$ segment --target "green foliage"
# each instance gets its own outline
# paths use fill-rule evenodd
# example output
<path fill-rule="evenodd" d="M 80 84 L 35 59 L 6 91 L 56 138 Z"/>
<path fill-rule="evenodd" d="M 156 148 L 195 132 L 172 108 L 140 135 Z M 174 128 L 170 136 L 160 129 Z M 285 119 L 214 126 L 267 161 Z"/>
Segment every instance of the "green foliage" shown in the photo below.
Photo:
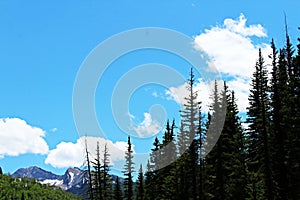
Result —
<path fill-rule="evenodd" d="M 300 116 L 299 111 L 300 101 L 299 97 L 300 83 L 300 73 L 299 75 L 300 67 L 299 51 L 300 46 L 298 45 L 297 55 L 293 56 L 294 52 L 295 52 L 286 29 L 286 43 L 284 48 L 279 50 L 278 60 L 276 56 L 278 52 L 273 40 L 271 44 L 273 51 L 273 55 L 271 87 L 272 118 L 271 129 L 273 134 L 271 138 L 272 152 L 272 171 L 274 179 L 276 199 L 300 199 L 300 194 L 299 190 L 300 184 L 300 146 L 300 140 L 299 136 L 300 128 Z"/>
<path fill-rule="evenodd" d="M 204 165 L 205 169 L 204 180 L 204 188 L 201 197 L 204 199 L 209 199 L 213 197 L 217 199 L 244 199 L 246 195 L 246 176 L 245 153 L 245 136 L 242 130 L 240 119 L 238 116 L 238 112 L 234 92 L 229 92 L 225 82 L 224 84 L 224 88 L 220 93 L 218 90 L 217 84 L 215 81 L 215 88 L 213 96 L 212 112 L 212 116 L 208 114 L 208 124 L 210 131 L 207 136 L 208 137 L 207 142 L 212 141 L 213 137 L 216 137 L 216 131 L 219 131 L 219 126 L 215 120 L 219 118 L 222 113 L 226 110 L 225 121 L 219 139 L 210 153 L 206 156 Z"/>
<path fill-rule="evenodd" d="M 110 174 L 109 176 L 110 166 L 110 162 L 109 158 L 110 154 L 108 153 L 108 149 L 106 144 L 105 144 L 103 153 L 103 157 L 102 161 L 103 165 L 102 164 L 100 172 L 102 177 L 102 181 L 101 181 L 103 185 L 102 186 L 103 195 L 103 199 L 108 200 L 106 199 L 111 199 L 112 195 L 112 182 Z"/>
<path fill-rule="evenodd" d="M 103 192 L 102 180 L 103 176 L 101 172 L 101 168 L 100 155 L 100 149 L 99 142 L 97 142 L 96 153 L 96 157 L 94 161 L 92 162 L 94 170 L 92 173 L 93 175 L 93 181 L 95 196 L 97 199 L 102 200 L 103 198 Z"/>
<path fill-rule="evenodd" d="M 109 161 L 110 154 L 108 153 L 108 149 L 106 144 L 105 143 L 103 154 L 103 158 L 101 159 L 100 151 L 99 142 L 97 142 L 96 153 L 96 158 L 92 162 L 94 170 L 91 172 L 92 176 L 93 194 L 95 198 L 100 200 L 105 199 L 112 199 L 113 194 L 112 187 L 112 181 L 111 177 L 109 173 L 110 169 L 110 159 Z M 100 161 L 100 159 L 102 161 L 102 165 Z"/>
<path fill-rule="evenodd" d="M 116 178 L 116 182 L 114 187 L 114 191 L 113 198 L 115 200 L 122 200 L 123 197 L 121 188 L 119 180 L 119 179 L 118 175 Z"/>
<path fill-rule="evenodd" d="M 251 189 L 257 193 L 251 195 L 258 195 L 263 197 L 263 199 L 273 199 L 273 185 L 271 171 L 270 137 L 270 102 L 268 90 L 268 73 L 266 69 L 266 65 L 264 63 L 264 58 L 262 57 L 261 50 L 259 50 L 259 57 L 256 64 L 255 69 L 252 80 L 249 98 L 248 116 L 247 121 L 249 125 L 248 133 L 249 135 L 249 162 L 248 167 L 251 174 L 255 174 L 255 176 L 251 176 L 249 187 L 254 186 L 259 189 Z M 262 179 L 263 183 L 258 185 Z"/>
<path fill-rule="evenodd" d="M 133 191 L 133 185 L 132 174 L 134 171 L 133 153 L 132 147 L 131 144 L 130 138 L 128 135 L 127 150 L 125 153 L 125 161 L 124 170 L 123 172 L 125 177 L 124 180 L 124 190 L 125 194 L 124 195 L 124 199 L 131 200 L 133 200 L 134 196 Z"/>
<path fill-rule="evenodd" d="M 69 200 L 73 200 L 80 199 L 80 198 L 72 194 L 66 192 L 59 188 L 47 185 L 44 185 L 38 182 L 34 179 L 21 178 L 12 178 L 11 176 L 5 175 L 0 175 L 0 199 L 11 200 L 9 199 L 40 200 L 62 200 L 60 199 Z"/>
<path fill-rule="evenodd" d="M 140 166 L 137 182 L 133 183 L 132 174 L 134 172 L 133 153 L 129 136 L 127 150 L 125 154 L 124 177 L 124 184 L 122 189 L 118 177 L 114 186 L 113 196 L 107 196 L 101 199 L 112 199 L 143 200 L 167 200 L 171 199 L 178 200 L 187 199 L 204 200 L 217 199 L 222 200 L 241 199 L 250 200 L 281 199 L 296 200 L 300 199 L 300 137 L 300 43 L 297 47 L 297 55 L 293 57 L 294 51 L 287 34 L 285 47 L 278 52 L 273 39 L 271 45 L 273 51 L 270 57 L 272 61 L 272 70 L 270 79 L 260 49 L 250 86 L 249 105 L 247 109 L 247 129 L 243 130 L 234 91 L 230 91 L 224 81 L 224 88 L 220 89 L 217 80 L 215 83 L 210 110 L 204 117 L 201 113 L 201 103 L 197 102 L 197 92 L 194 87 L 195 79 L 192 68 L 187 83 L 188 95 L 185 99 L 185 104 L 180 112 L 181 118 L 177 133 L 175 122 L 168 120 L 161 141 L 156 137 L 154 141 L 144 175 Z M 94 166 L 95 170 L 100 169 L 100 183 L 98 183 L 104 191 L 112 187 L 112 183 L 107 181 L 107 187 L 103 183 L 109 175 L 107 169 L 96 162 L 101 159 L 98 155 Z M 103 162 L 108 166 L 104 158 L 110 155 L 105 150 Z M 20 194 L 20 198 L 26 198 L 26 194 Z M 125 195 L 121 197 L 124 189 Z M 97 184 L 93 187 L 97 189 Z M 134 185 L 136 189 L 133 193 Z"/>
<path fill-rule="evenodd" d="M 139 200 L 144 200 L 144 177 L 143 172 L 142 165 L 140 165 L 139 173 L 138 174 L 137 185 L 136 190 L 137 188 L 136 195 L 136 199 Z"/>
<path fill-rule="evenodd" d="M 185 152 L 181 157 L 182 162 L 178 162 L 179 171 L 179 175 L 184 183 L 184 186 L 179 187 L 179 191 L 183 198 L 183 194 L 185 198 L 189 198 L 196 199 L 198 191 L 197 184 L 197 173 L 199 158 L 199 154 L 198 156 L 199 151 L 200 135 L 201 134 L 198 130 L 199 126 L 199 120 L 201 124 L 200 116 L 201 102 L 197 102 L 198 93 L 195 89 L 195 76 L 192 68 L 191 67 L 189 79 L 187 81 L 187 89 L 189 93 L 187 97 L 185 97 L 185 101 L 184 108 L 180 111 L 181 121 L 181 128 L 182 132 L 180 134 L 186 135 L 185 137 L 186 139 L 184 145 L 187 148 Z M 191 187 L 186 187 L 187 184 Z"/>

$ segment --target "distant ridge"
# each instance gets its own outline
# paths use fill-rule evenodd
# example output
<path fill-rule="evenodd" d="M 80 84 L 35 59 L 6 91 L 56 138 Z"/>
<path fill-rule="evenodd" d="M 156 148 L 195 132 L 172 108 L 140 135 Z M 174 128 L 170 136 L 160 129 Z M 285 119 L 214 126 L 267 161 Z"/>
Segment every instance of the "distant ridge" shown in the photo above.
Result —
<path fill-rule="evenodd" d="M 86 171 L 80 169 L 76 167 L 74 168 L 68 168 L 64 174 L 62 175 L 57 175 L 51 172 L 45 170 L 41 168 L 34 166 L 30 166 L 32 167 L 25 168 L 21 168 L 14 172 L 12 175 L 13 178 L 22 178 L 24 177 L 37 179 L 40 183 L 52 185 L 60 188 L 71 193 L 79 195 L 84 194 L 87 190 L 87 180 L 88 180 Z"/>
<path fill-rule="evenodd" d="M 88 185 L 88 178 L 87 171 L 76 167 L 72 168 L 68 168 L 64 174 L 62 175 L 57 175 L 53 173 L 36 166 L 30 166 L 32 167 L 25 168 L 21 168 L 15 171 L 12 175 L 13 178 L 22 178 L 24 177 L 37 179 L 40 183 L 52 185 L 60 188 L 68 192 L 75 194 L 79 196 L 82 196 L 87 193 Z M 111 175 L 114 185 L 114 183 L 116 179 L 116 175 Z M 123 183 L 123 178 L 119 177 L 120 184 L 122 185 Z"/>

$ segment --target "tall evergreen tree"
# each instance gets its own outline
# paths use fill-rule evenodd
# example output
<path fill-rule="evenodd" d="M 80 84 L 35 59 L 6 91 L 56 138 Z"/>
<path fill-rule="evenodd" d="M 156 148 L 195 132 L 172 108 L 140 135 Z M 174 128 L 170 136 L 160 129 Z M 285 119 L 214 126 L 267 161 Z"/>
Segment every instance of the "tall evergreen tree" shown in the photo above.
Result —
<path fill-rule="evenodd" d="M 100 148 L 99 143 L 97 140 L 96 155 L 95 161 L 92 162 L 94 170 L 93 177 L 93 181 L 96 192 L 95 196 L 96 198 L 101 200 L 103 199 L 102 190 L 102 176 L 101 169 L 100 154 Z"/>
<path fill-rule="evenodd" d="M 123 198 L 122 192 L 119 180 L 119 179 L 118 175 L 116 178 L 116 182 L 114 187 L 114 191 L 113 198 L 115 200 L 122 200 Z"/>
<path fill-rule="evenodd" d="M 143 172 L 142 165 L 141 163 L 138 175 L 137 184 L 137 198 L 135 199 L 140 200 L 144 200 L 144 177 Z"/>
<path fill-rule="evenodd" d="M 195 76 L 192 68 L 191 67 L 189 78 L 187 82 L 187 88 L 189 95 L 185 99 L 186 103 L 184 104 L 184 108 L 182 109 L 180 114 L 181 118 L 181 122 L 183 132 L 180 134 L 186 134 L 187 138 L 188 149 L 187 149 L 186 153 L 183 157 L 184 161 L 183 160 L 184 167 L 185 179 L 185 184 L 192 186 L 183 190 L 185 191 L 180 191 L 185 194 L 185 198 L 197 199 L 198 194 L 197 187 L 197 172 L 199 160 L 199 150 L 198 145 L 199 143 L 198 126 L 199 119 L 198 114 L 198 107 L 200 103 L 197 100 L 198 93 L 194 90 L 195 80 Z"/>
<path fill-rule="evenodd" d="M 148 159 L 146 176 L 145 185 L 145 191 L 146 195 L 145 199 L 156 199 L 161 191 L 161 187 L 160 187 L 162 183 L 161 179 L 159 179 L 159 173 L 158 171 L 160 168 L 161 151 L 159 151 L 161 145 L 159 140 L 157 137 L 154 139 L 153 146 L 155 146 L 151 149 L 150 158 L 150 162 Z"/>
<path fill-rule="evenodd" d="M 243 131 L 241 125 L 240 119 L 238 115 L 238 110 L 234 93 L 233 91 L 227 95 L 227 89 L 224 83 L 224 98 L 226 98 L 227 104 L 226 114 L 225 121 L 222 132 L 218 142 L 223 140 L 223 146 L 221 147 L 222 153 L 224 159 L 223 166 L 225 174 L 223 174 L 224 178 L 223 177 L 224 182 L 225 198 L 223 199 L 246 199 L 246 172 L 245 149 L 245 139 Z"/>
<path fill-rule="evenodd" d="M 208 145 L 214 145 L 214 142 L 217 138 L 219 133 L 216 131 L 221 131 L 221 135 L 219 137 L 217 142 L 213 148 L 205 158 L 205 181 L 206 179 L 203 195 L 201 195 L 201 199 L 208 199 L 212 198 L 225 200 L 228 199 L 246 199 L 246 181 L 245 138 L 242 129 L 240 119 L 238 116 L 238 111 L 234 94 L 234 92 L 229 92 L 225 82 L 224 83 L 224 88 L 220 94 L 217 83 L 216 81 L 213 94 L 212 115 L 208 112 L 208 120 L 207 124 L 209 132 L 208 133 L 206 143 Z M 218 123 L 221 119 L 223 115 L 225 119 L 224 124 Z M 205 146 L 210 147 L 212 146 Z"/>
<path fill-rule="evenodd" d="M 272 109 L 271 116 L 272 114 L 271 128 L 272 136 L 271 134 L 272 169 L 275 185 L 274 190 L 275 195 L 277 199 L 287 199 L 287 179 L 286 158 L 286 154 L 287 150 L 286 148 L 287 134 L 287 130 L 283 125 L 288 119 L 286 113 L 285 115 L 286 109 L 285 107 L 287 94 L 287 71 L 285 67 L 285 62 L 284 55 L 282 50 L 280 51 L 279 60 L 277 57 L 278 52 L 275 46 L 273 38 L 271 44 L 272 52 L 272 59 L 271 98 L 271 103 Z"/>
<path fill-rule="evenodd" d="M 124 170 L 123 172 L 125 177 L 124 182 L 124 193 L 125 191 L 124 199 L 131 200 L 133 200 L 134 197 L 133 192 L 133 185 L 132 174 L 134 171 L 133 153 L 132 147 L 131 145 L 130 136 L 128 136 L 127 149 L 127 150 L 125 153 L 125 161 Z"/>
<path fill-rule="evenodd" d="M 299 121 L 300 123 L 299 104 L 299 63 L 297 63 L 297 57 L 299 58 L 299 55 L 294 58 L 293 59 L 294 50 L 289 37 L 287 29 L 287 24 L 286 26 L 286 44 L 284 49 L 285 51 L 285 55 L 288 72 L 288 91 L 289 91 L 287 108 L 289 119 L 287 124 L 288 134 L 288 148 L 287 152 L 288 178 L 288 198 L 293 199 L 300 199 L 299 185 L 300 186 L 299 170 L 300 150 L 299 143 L 300 145 L 299 138 L 299 134 L 300 128 Z"/>
<path fill-rule="evenodd" d="M 300 38 L 298 38 L 299 43 L 297 46 L 297 54 L 294 59 L 293 62 L 293 73 L 294 77 L 293 92 L 294 93 L 293 98 L 294 105 L 292 113 L 293 120 L 291 140 L 291 146 L 292 150 L 290 151 L 291 167 L 291 182 L 293 194 L 293 199 L 300 199 L 300 192 L 298 188 L 300 188 L 300 135 L 299 137 L 300 129 Z"/>
<path fill-rule="evenodd" d="M 203 118 L 201 112 L 201 104 L 199 104 L 198 111 L 198 133 L 199 138 L 197 143 L 199 151 L 199 164 L 198 173 L 199 175 L 197 183 L 198 183 L 198 191 L 199 189 L 198 195 L 200 200 L 204 199 L 204 186 L 205 182 L 204 179 L 205 167 L 204 163 L 205 151 L 204 147 L 205 139 L 205 131 L 203 127 L 202 128 L 203 123 L 202 118 Z"/>
<path fill-rule="evenodd" d="M 112 194 L 111 187 L 112 183 L 111 182 L 111 176 L 109 175 L 110 167 L 110 162 L 109 158 L 110 154 L 108 152 L 107 144 L 105 144 L 103 152 L 103 157 L 102 162 L 103 164 L 101 168 L 101 173 L 103 177 L 102 183 L 103 185 L 103 199 L 110 199 Z"/>
<path fill-rule="evenodd" d="M 175 144 L 174 138 L 175 120 L 173 120 L 171 126 L 168 119 L 166 126 L 166 130 L 163 136 L 163 140 L 161 145 L 160 146 L 160 150 L 161 154 L 160 163 L 162 163 L 164 167 L 158 170 L 157 173 L 157 179 L 160 181 L 157 183 L 160 183 L 159 187 L 162 191 L 158 196 L 159 199 L 173 199 L 176 194 L 176 187 L 173 186 L 176 185 L 176 179 L 175 175 L 176 167 L 175 161 L 177 157 L 176 145 Z"/>
<path fill-rule="evenodd" d="M 299 65 L 297 61 L 297 56 L 293 58 L 294 50 L 287 31 L 287 24 L 286 27 L 286 43 L 284 48 L 280 50 L 277 64 L 276 61 L 276 50 L 273 40 L 272 43 L 273 53 L 272 57 L 273 61 L 272 77 L 271 82 L 271 94 L 272 116 L 272 121 L 271 125 L 272 131 L 272 148 L 273 174 L 275 185 L 275 191 L 277 199 L 298 199 L 300 195 L 297 188 L 300 186 L 299 181 L 299 172 L 299 160 L 300 156 L 299 149 L 299 134 L 300 129 L 299 120 Z"/>
<path fill-rule="evenodd" d="M 259 49 L 259 57 L 256 64 L 255 69 L 252 80 L 249 98 L 248 116 L 247 121 L 249 125 L 249 140 L 250 144 L 248 148 L 249 148 L 249 161 L 250 159 L 249 169 L 251 173 L 250 178 L 250 187 L 253 199 L 273 199 L 273 185 L 271 172 L 269 139 L 270 107 L 269 97 L 268 90 L 268 75 L 261 52 Z"/>
<path fill-rule="evenodd" d="M 204 149 L 205 153 L 209 152 L 205 158 L 205 199 L 215 198 L 219 199 L 218 194 L 224 194 L 223 185 L 222 180 L 217 180 L 217 173 L 219 174 L 221 173 L 217 172 L 221 170 L 220 166 L 222 166 L 220 157 L 219 143 L 215 143 L 221 131 L 222 127 L 220 121 L 222 121 L 222 103 L 220 95 L 219 87 L 217 82 L 215 80 L 213 93 L 211 97 L 212 99 L 212 103 L 210 106 L 210 111 L 208 114 L 208 120 L 206 125 L 207 129 L 206 138 Z M 218 185 L 222 186 L 221 188 Z"/>
<path fill-rule="evenodd" d="M 187 161 L 187 155 L 186 151 L 188 147 L 188 133 L 185 129 L 185 127 L 183 122 L 182 120 L 179 128 L 179 132 L 177 136 L 177 145 L 178 153 L 180 157 L 177 160 L 175 164 L 176 165 L 177 181 L 176 187 L 178 200 L 179 199 L 184 199 L 187 192 L 187 184 L 188 186 L 187 179 L 186 174 L 185 174 L 187 166 L 185 164 Z"/>
<path fill-rule="evenodd" d="M 85 147 L 86 159 L 88 170 L 87 168 L 88 178 L 88 182 L 89 186 L 88 188 L 89 198 L 92 200 L 94 199 L 93 194 L 93 187 L 92 176 L 90 164 L 89 154 L 87 144 L 87 140 L 85 136 Z"/>
<path fill-rule="evenodd" d="M 148 159 L 147 166 L 147 170 L 145 174 L 145 199 L 147 200 L 151 200 L 155 199 L 155 193 L 153 192 L 155 191 L 154 172 L 151 170 L 153 169 L 152 165 L 151 165 L 149 160 Z"/>

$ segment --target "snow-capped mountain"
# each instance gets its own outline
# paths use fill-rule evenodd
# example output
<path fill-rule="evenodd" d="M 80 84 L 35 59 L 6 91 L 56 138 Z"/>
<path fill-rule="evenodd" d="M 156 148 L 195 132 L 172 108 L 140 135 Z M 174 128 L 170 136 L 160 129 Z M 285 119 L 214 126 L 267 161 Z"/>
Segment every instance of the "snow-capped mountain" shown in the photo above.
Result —
<path fill-rule="evenodd" d="M 33 167 L 25 168 L 21 168 L 16 171 L 12 175 L 12 177 L 16 178 L 17 177 L 23 178 L 21 177 L 33 178 L 37 179 L 40 183 L 45 184 L 49 184 L 54 186 L 59 187 L 66 191 L 68 191 L 75 194 L 79 194 L 84 192 L 87 188 L 87 181 L 88 179 L 86 171 L 84 171 L 78 168 L 71 168 L 67 169 L 65 173 L 62 175 L 57 175 L 47 171 L 35 166 L 31 166 Z"/>
<path fill-rule="evenodd" d="M 86 194 L 86 193 L 88 189 L 88 176 L 87 171 L 79 169 L 80 168 L 71 168 L 67 169 L 65 173 L 62 175 L 58 175 L 35 166 L 30 167 L 26 168 L 21 168 L 12 174 L 12 177 L 17 178 L 17 177 L 21 178 L 25 177 L 29 178 L 33 178 L 37 179 L 40 183 L 52 185 L 60 188 L 66 191 L 80 196 Z M 112 184 L 114 185 L 116 180 L 116 175 L 111 175 L 112 180 Z M 123 185 L 124 180 L 122 179 L 124 178 L 119 177 L 120 185 Z"/>

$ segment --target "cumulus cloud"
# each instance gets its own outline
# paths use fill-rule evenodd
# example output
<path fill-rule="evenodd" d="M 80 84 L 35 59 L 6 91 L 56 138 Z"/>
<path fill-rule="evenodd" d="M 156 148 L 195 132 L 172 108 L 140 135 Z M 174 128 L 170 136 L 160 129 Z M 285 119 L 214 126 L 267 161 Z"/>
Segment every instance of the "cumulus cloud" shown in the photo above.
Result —
<path fill-rule="evenodd" d="M 183 105 L 185 101 L 185 97 L 187 97 L 188 96 L 187 83 L 184 83 L 184 84 L 177 87 L 171 87 L 167 90 L 166 90 L 165 94 L 167 95 L 167 100 L 173 100 L 177 103 Z"/>
<path fill-rule="evenodd" d="M 7 118 L 3 119 L 0 119 L 0 159 L 7 155 L 8 156 L 17 156 L 21 154 L 31 153 L 38 154 L 47 154 L 49 150 L 47 143 L 44 139 L 45 135 L 45 131 L 40 128 L 29 125 L 26 121 L 18 118 Z"/>
<path fill-rule="evenodd" d="M 142 122 L 138 125 L 135 125 L 133 121 L 132 120 L 134 117 L 131 118 L 131 127 L 139 137 L 147 137 L 152 136 L 158 133 L 162 128 L 161 124 L 157 121 L 152 119 L 152 117 L 150 113 L 145 112 L 144 114 L 144 118 Z"/>
<path fill-rule="evenodd" d="M 265 37 L 267 36 L 266 31 L 260 24 L 254 25 L 250 25 L 248 28 L 246 25 L 247 20 L 243 14 L 241 14 L 238 20 L 234 20 L 229 18 L 224 20 L 224 25 L 226 28 L 232 32 L 234 32 L 240 34 L 244 36 L 250 36 Z"/>
<path fill-rule="evenodd" d="M 210 57 L 212 61 L 219 71 L 224 74 L 228 75 L 244 77 L 250 77 L 253 72 L 255 63 L 258 56 L 258 49 L 261 48 L 266 58 L 269 53 L 271 53 L 271 49 L 269 45 L 264 43 L 259 44 L 255 44 L 251 38 L 252 36 L 259 37 L 264 37 L 268 35 L 265 30 L 260 24 L 254 25 L 246 26 L 246 18 L 242 14 L 237 20 L 229 19 L 225 19 L 223 26 L 216 26 L 206 30 L 201 34 L 195 37 L 194 42 L 194 47 L 197 49 L 201 49 L 205 51 Z"/>
<path fill-rule="evenodd" d="M 238 19 L 225 19 L 222 26 L 215 26 L 194 37 L 194 48 L 200 50 L 205 51 L 211 60 L 208 66 L 215 66 L 222 75 L 227 78 L 227 83 L 230 90 L 234 90 L 238 101 L 237 103 L 240 111 L 245 112 L 248 105 L 249 84 L 253 73 L 255 64 L 258 57 L 258 49 L 261 48 L 263 56 L 265 59 L 265 64 L 269 67 L 271 62 L 268 57 L 271 53 L 270 45 L 263 43 L 255 44 L 253 37 L 266 37 L 267 33 L 261 24 L 247 25 L 247 19 L 242 13 Z M 166 94 L 170 99 L 182 104 L 182 99 L 187 94 L 183 91 L 186 86 L 182 85 L 175 88 L 169 88 Z M 199 96 L 203 96 L 207 95 L 207 91 L 202 91 L 202 87 L 207 88 L 211 88 L 210 83 L 207 84 L 200 80 L 196 87 L 199 91 Z M 210 101 L 205 96 L 203 102 L 204 111 L 208 110 L 205 103 Z"/>
<path fill-rule="evenodd" d="M 93 137 L 87 136 L 89 137 L 80 137 L 75 143 L 69 142 L 62 142 L 57 145 L 55 149 L 51 150 L 50 151 L 45 161 L 46 164 L 50 164 L 54 167 L 62 168 L 67 167 L 79 167 L 84 165 L 85 155 L 85 138 L 87 142 L 88 151 L 90 154 L 91 161 L 96 158 L 96 152 L 97 142 L 99 142 L 100 149 L 100 153 L 103 155 L 104 146 L 107 145 L 108 151 L 110 155 L 110 163 L 113 165 L 115 161 L 123 160 L 127 146 L 127 142 L 119 141 L 114 143 L 111 141 L 103 138 Z M 134 148 L 134 144 L 132 147 Z"/>

